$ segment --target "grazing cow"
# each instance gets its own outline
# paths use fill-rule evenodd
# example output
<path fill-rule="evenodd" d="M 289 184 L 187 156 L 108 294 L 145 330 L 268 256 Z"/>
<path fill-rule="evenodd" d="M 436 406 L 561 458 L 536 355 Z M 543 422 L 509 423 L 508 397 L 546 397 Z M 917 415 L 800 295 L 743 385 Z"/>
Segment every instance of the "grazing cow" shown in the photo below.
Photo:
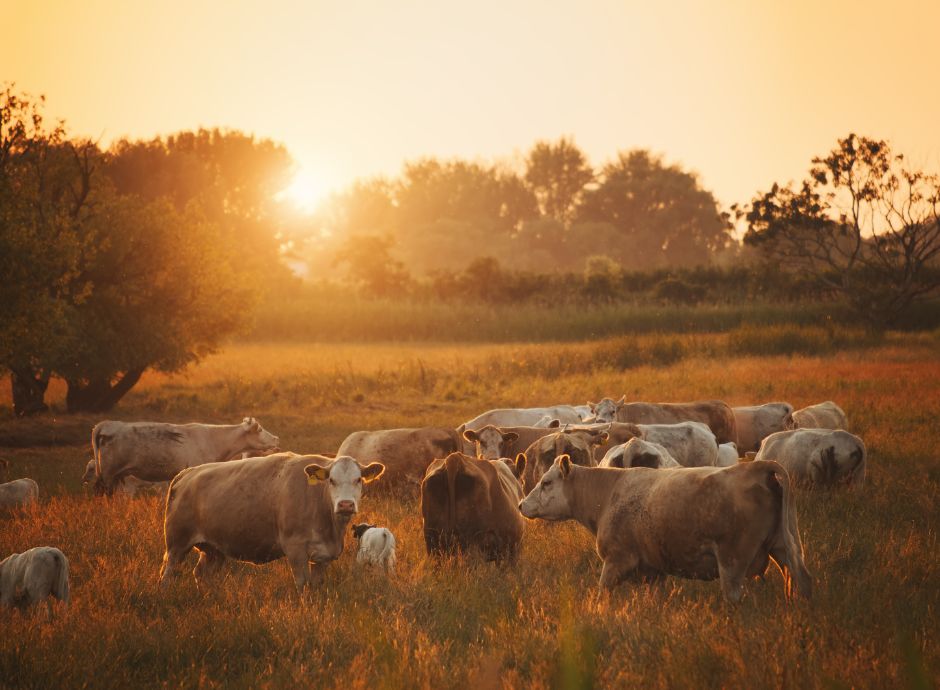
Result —
<path fill-rule="evenodd" d="M 280 453 L 265 457 L 202 465 L 184 470 L 171 481 L 167 498 L 164 527 L 166 548 L 160 577 L 163 584 L 177 571 L 183 560 L 194 547 L 201 553 L 193 574 L 200 583 L 228 558 L 262 564 L 286 556 L 298 590 L 318 581 L 325 566 L 342 553 L 344 534 L 350 519 L 358 510 L 363 483 L 375 480 L 383 473 L 385 467 L 377 462 L 364 466 L 351 457 L 342 456 L 332 460 L 323 456 Z M 310 561 L 315 563 L 311 576 Z"/>
<path fill-rule="evenodd" d="M 359 546 L 356 557 L 357 564 L 363 564 L 381 566 L 388 572 L 393 571 L 396 560 L 396 541 L 394 535 L 386 528 L 381 528 L 365 523 L 361 523 L 353 526 L 353 533 L 359 542 Z"/>
<path fill-rule="evenodd" d="M 264 430 L 255 418 L 246 417 L 240 425 L 212 425 L 195 423 L 178 425 L 166 423 L 105 421 L 95 425 L 92 434 L 92 447 L 97 470 L 96 493 L 112 494 L 120 481 L 130 475 L 146 482 L 160 482 L 170 480 L 183 469 L 206 463 L 215 463 L 231 460 L 247 450 L 269 450 L 277 448 L 279 441 L 277 437 Z"/>
<path fill-rule="evenodd" d="M 786 471 L 776 462 L 743 463 L 729 468 L 628 469 L 580 467 L 562 454 L 519 506 L 524 516 L 549 520 L 576 520 L 595 534 L 597 551 L 603 562 L 599 587 L 610 589 L 632 575 L 655 580 L 666 574 L 694 579 L 711 580 L 719 578 L 724 596 L 733 603 L 741 600 L 745 578 L 764 575 L 771 558 L 783 572 L 788 599 L 792 583 L 799 594 L 810 598 L 812 581 L 805 567 L 793 497 Z"/>
<path fill-rule="evenodd" d="M 803 408 L 792 413 L 792 419 L 788 429 L 806 429 L 813 428 L 817 429 L 848 430 L 847 416 L 843 410 L 835 403 L 831 401 L 821 403 Z"/>
<path fill-rule="evenodd" d="M 795 483 L 817 486 L 834 486 L 840 484 L 860 487 L 865 481 L 867 452 L 862 439 L 843 430 L 815 429 L 798 429 L 774 433 L 764 440 L 756 456 L 755 460 L 774 460 L 786 468 Z"/>
<path fill-rule="evenodd" d="M 653 403 L 635 402 L 621 405 L 616 411 L 616 421 L 638 424 L 671 424 L 689 421 L 701 422 L 709 427 L 719 443 L 737 442 L 735 419 L 731 408 L 724 402 L 714 400 L 689 403 Z"/>
<path fill-rule="evenodd" d="M 386 469 L 382 484 L 389 488 L 404 485 L 418 486 L 423 478 L 427 467 L 435 460 L 462 449 L 462 441 L 454 429 L 439 427 L 424 427 L 352 432 L 342 443 L 337 452 L 337 456 L 347 455 L 357 459 L 376 460 L 384 464 Z"/>
<path fill-rule="evenodd" d="M 606 443 L 609 436 L 606 430 L 564 429 L 536 440 L 525 451 L 526 461 L 523 476 L 523 484 L 526 492 L 535 486 L 543 473 L 548 470 L 555 458 L 562 454 L 567 454 L 577 464 L 596 467 L 595 448 Z"/>
<path fill-rule="evenodd" d="M 539 427 L 516 427 L 498 428 L 491 425 L 487 425 L 477 430 L 468 429 L 463 432 L 463 438 L 472 445 L 471 452 L 464 452 L 482 459 L 494 460 L 502 458 L 515 458 L 519 452 L 523 452 L 536 440 L 556 431 L 559 426 L 556 419 L 553 426 L 545 428 Z"/>
<path fill-rule="evenodd" d="M 499 427 L 522 426 L 533 426 L 545 417 L 552 419 L 558 419 L 562 424 L 581 422 L 581 416 L 575 406 L 567 405 L 558 405 L 551 407 L 519 408 L 505 408 L 489 410 L 466 422 L 457 428 L 460 434 L 467 429 L 477 430 L 488 425 Z"/>
<path fill-rule="evenodd" d="M 674 459 L 666 448 L 659 444 L 647 441 L 640 438 L 633 438 L 627 443 L 612 447 L 605 455 L 599 465 L 601 467 L 627 468 L 632 467 L 645 467 L 657 469 L 680 467 L 679 463 Z"/>
<path fill-rule="evenodd" d="M 23 478 L 0 484 L 0 509 L 10 509 L 20 507 L 24 507 L 30 504 L 38 502 L 39 496 L 39 488 L 37 483 L 33 480 L 29 478 Z"/>
<path fill-rule="evenodd" d="M 735 419 L 737 438 L 737 447 L 741 452 L 756 451 L 760 446 L 761 441 L 772 433 L 792 428 L 792 422 L 793 406 L 785 402 L 774 402 L 760 405 L 732 407 L 732 411 Z"/>
<path fill-rule="evenodd" d="M 716 466 L 723 467 L 728 467 L 738 463 L 739 455 L 736 444 L 729 442 L 718 446 L 718 456 Z"/>
<path fill-rule="evenodd" d="M 519 479 L 525 468 L 526 461 L 523 453 L 518 456 L 512 470 L 505 462 L 474 458 L 458 452 L 434 461 L 428 469 L 421 487 L 421 505 L 426 547 L 429 554 L 441 553 L 455 549 L 465 550 L 479 548 L 487 560 L 515 561 L 522 536 L 524 522 L 516 507 L 524 495 Z"/>
<path fill-rule="evenodd" d="M 70 600 L 68 560 L 59 549 L 47 546 L 32 548 L 22 553 L 15 553 L 0 561 L 0 607 L 25 609 L 45 601 L 47 618 L 51 620 L 53 612 L 50 596 L 60 600 L 67 606 Z"/>

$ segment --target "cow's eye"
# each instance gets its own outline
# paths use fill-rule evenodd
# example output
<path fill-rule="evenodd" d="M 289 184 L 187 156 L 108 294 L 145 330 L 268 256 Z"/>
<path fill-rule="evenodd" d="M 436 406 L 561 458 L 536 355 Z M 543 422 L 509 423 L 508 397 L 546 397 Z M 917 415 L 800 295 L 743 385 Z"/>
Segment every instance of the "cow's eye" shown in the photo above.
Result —
<path fill-rule="evenodd" d="M 542 483 L 543 488 L 547 488 L 550 487 L 552 482 L 550 481 L 543 481 L 543 485 Z"/>
<path fill-rule="evenodd" d="M 332 478 L 330 478 L 329 481 L 330 485 L 334 486 L 336 485 L 336 481 Z"/>

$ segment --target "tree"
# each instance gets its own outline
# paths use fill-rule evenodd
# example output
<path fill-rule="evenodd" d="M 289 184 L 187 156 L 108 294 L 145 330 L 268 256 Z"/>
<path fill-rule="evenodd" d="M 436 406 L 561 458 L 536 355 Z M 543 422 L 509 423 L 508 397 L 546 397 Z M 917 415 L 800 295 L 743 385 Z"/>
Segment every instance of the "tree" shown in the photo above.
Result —
<path fill-rule="evenodd" d="M 788 270 L 813 276 L 838 294 L 875 330 L 890 326 L 912 304 L 940 290 L 940 269 L 935 262 L 940 252 L 940 177 L 910 168 L 901 155 L 894 155 L 886 142 L 849 134 L 825 157 L 813 159 L 809 175 L 798 189 L 774 184 L 770 191 L 757 196 L 746 211 L 748 226 L 745 243 L 759 248 L 766 256 Z"/>
<path fill-rule="evenodd" d="M 354 235 L 347 238 L 334 257 L 334 263 L 347 265 L 349 277 L 364 293 L 377 297 L 396 297 L 405 293 L 412 279 L 402 263 L 392 258 L 391 251 L 394 242 L 389 236 L 371 235 Z"/>
<path fill-rule="evenodd" d="M 554 219 L 567 226 L 575 217 L 586 185 L 594 179 L 594 173 L 585 156 L 571 139 L 561 138 L 555 144 L 545 141 L 536 142 L 526 160 L 525 181 L 537 200 L 542 216 Z"/>
<path fill-rule="evenodd" d="M 712 194 L 700 187 L 696 176 L 677 167 L 665 165 L 661 159 L 644 150 L 635 150 L 621 155 L 601 170 L 599 187 L 586 191 L 578 217 L 579 222 L 608 223 L 620 239 L 606 249 L 625 266 L 643 268 L 662 266 L 685 267 L 709 263 L 712 253 L 731 243 L 730 226 L 727 215 L 721 213 Z"/>

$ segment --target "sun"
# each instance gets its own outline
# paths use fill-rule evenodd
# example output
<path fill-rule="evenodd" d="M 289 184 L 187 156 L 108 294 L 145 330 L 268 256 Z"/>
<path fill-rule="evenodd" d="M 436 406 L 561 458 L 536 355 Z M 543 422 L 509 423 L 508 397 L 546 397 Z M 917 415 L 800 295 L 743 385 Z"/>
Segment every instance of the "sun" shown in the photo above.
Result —
<path fill-rule="evenodd" d="M 328 191 L 326 185 L 321 177 L 302 168 L 294 176 L 289 185 L 278 194 L 278 200 L 288 200 L 300 210 L 306 213 L 312 213 L 320 202 L 326 195 Z"/>

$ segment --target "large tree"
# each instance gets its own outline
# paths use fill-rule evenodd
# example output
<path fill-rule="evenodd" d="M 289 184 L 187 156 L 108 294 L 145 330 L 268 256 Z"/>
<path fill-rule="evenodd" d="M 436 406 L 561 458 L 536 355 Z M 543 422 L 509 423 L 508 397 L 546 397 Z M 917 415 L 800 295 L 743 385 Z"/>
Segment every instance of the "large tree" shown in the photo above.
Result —
<path fill-rule="evenodd" d="M 570 139 L 562 138 L 556 142 L 538 141 L 531 149 L 526 160 L 525 181 L 537 199 L 540 211 L 543 216 L 567 225 L 575 218 L 585 187 L 594 179 L 594 173 L 584 154 Z"/>
<path fill-rule="evenodd" d="M 605 242 L 605 251 L 619 260 L 624 266 L 639 269 L 658 267 L 685 267 L 710 263 L 713 253 L 725 247 L 731 242 L 730 227 L 727 216 L 722 214 L 713 195 L 701 187 L 696 176 L 673 165 L 666 165 L 661 158 L 643 150 L 634 150 L 620 155 L 601 170 L 599 185 L 585 193 L 578 217 L 580 222 L 605 223 L 615 230 L 613 241 Z"/>
<path fill-rule="evenodd" d="M 892 153 L 887 142 L 849 134 L 826 156 L 813 159 L 809 175 L 798 188 L 774 184 L 770 191 L 757 196 L 745 213 L 749 227 L 744 242 L 757 247 L 784 269 L 812 276 L 843 297 L 869 325 L 877 330 L 892 325 L 911 304 L 940 290 L 940 268 L 936 259 L 940 253 L 940 177 L 911 168 L 901 156 Z"/>

